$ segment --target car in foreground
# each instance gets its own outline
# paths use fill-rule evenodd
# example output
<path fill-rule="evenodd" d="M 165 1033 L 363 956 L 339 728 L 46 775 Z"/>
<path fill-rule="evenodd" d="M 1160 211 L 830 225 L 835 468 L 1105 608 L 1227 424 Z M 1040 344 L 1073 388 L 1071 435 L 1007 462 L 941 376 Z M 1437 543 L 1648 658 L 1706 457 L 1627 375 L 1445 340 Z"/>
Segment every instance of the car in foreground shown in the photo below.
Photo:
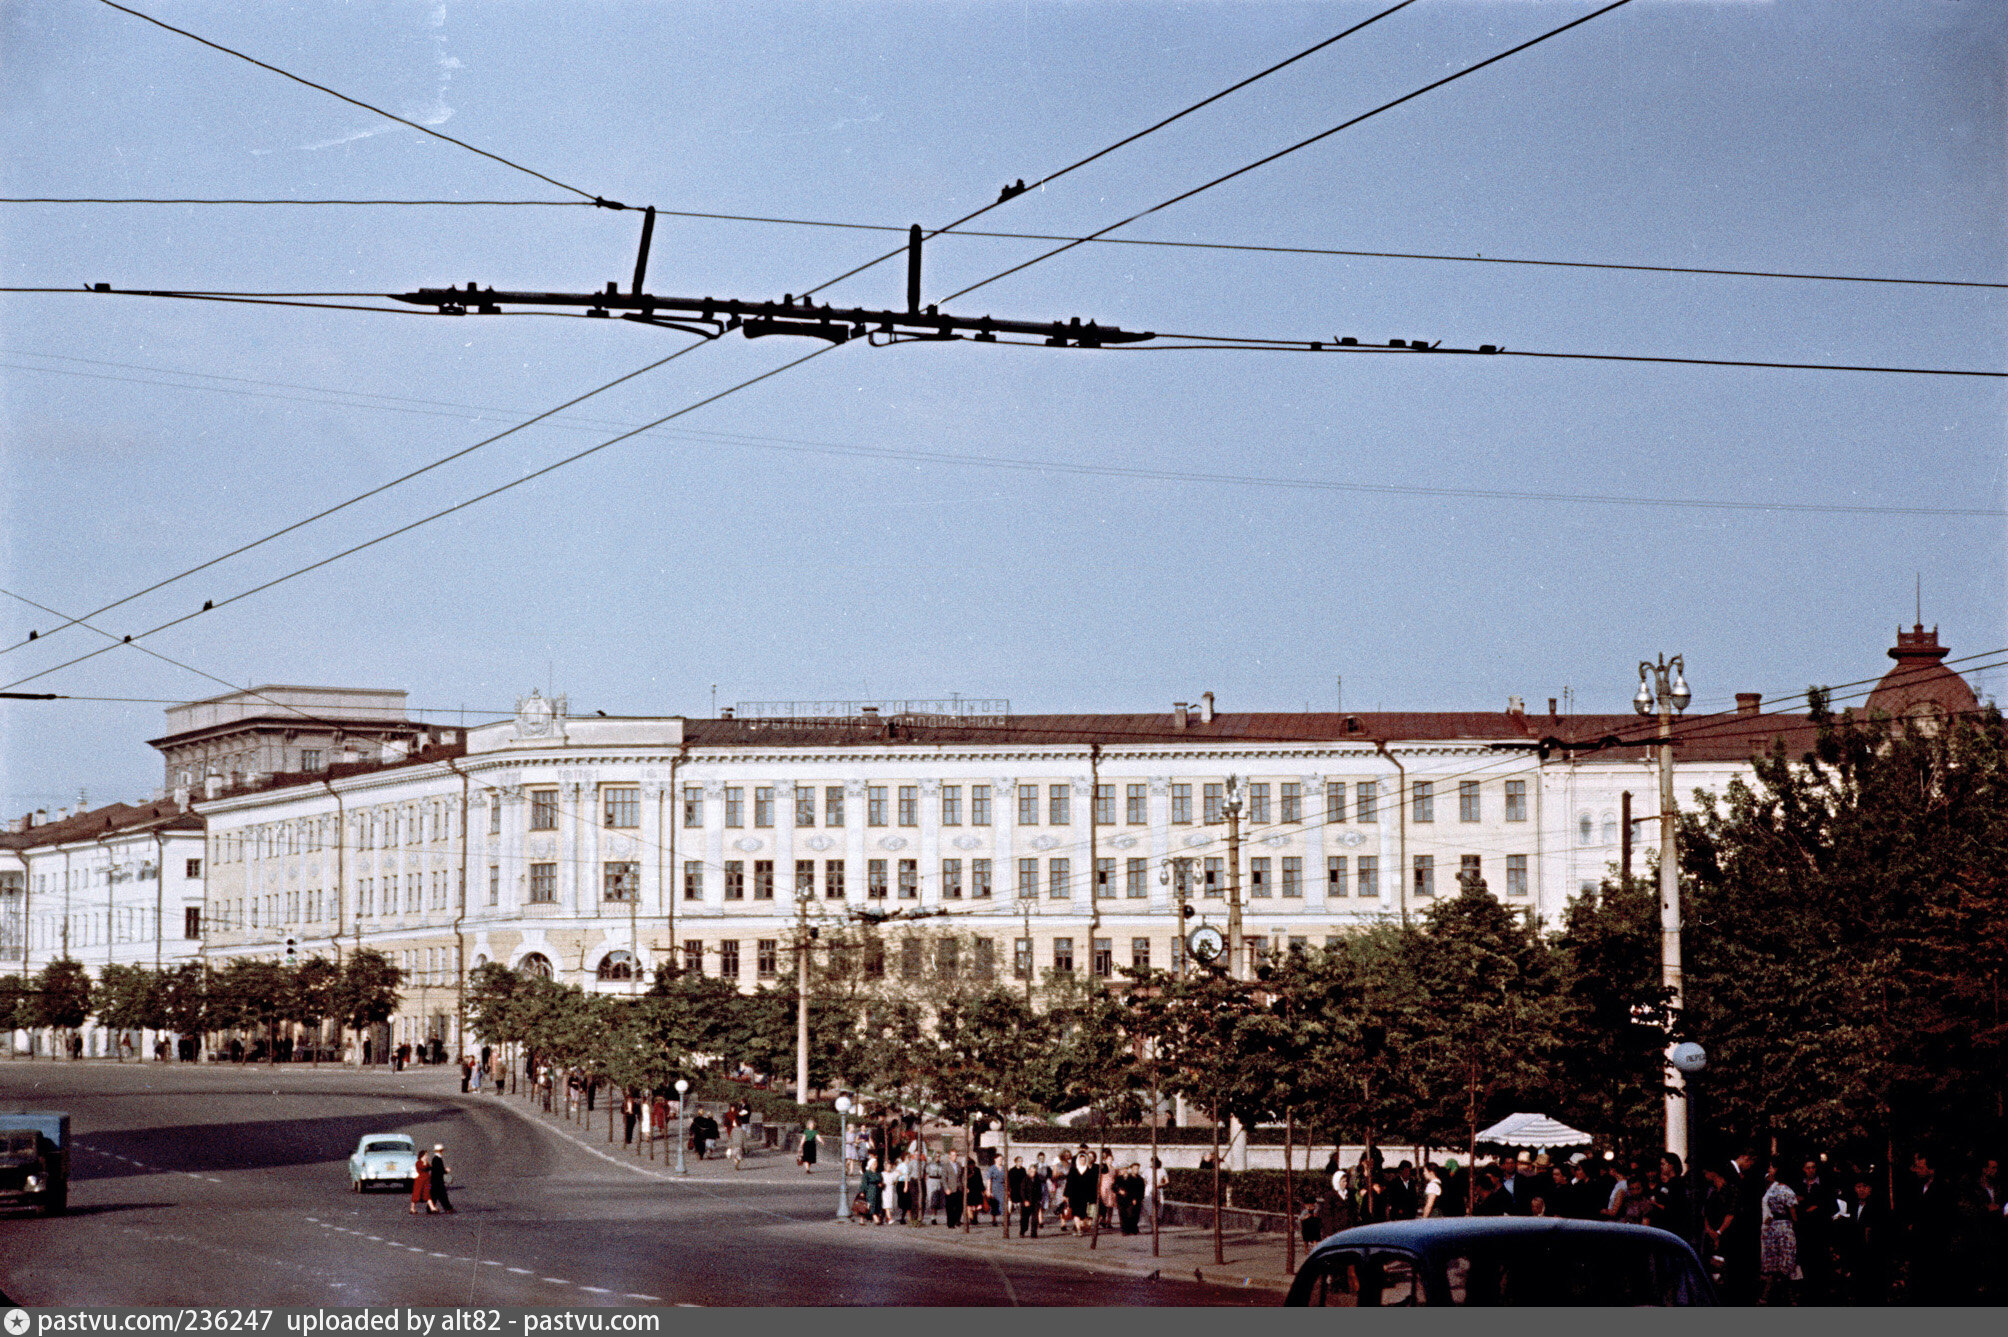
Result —
<path fill-rule="evenodd" d="M 69 1115 L 60 1113 L 26 1112 L 0 1114 L 0 1208 L 37 1207 L 46 1215 L 59 1215 L 67 1209 L 70 1146 Z"/>
<path fill-rule="evenodd" d="M 414 1178 L 418 1151 L 413 1139 L 405 1134 L 369 1134 L 360 1138 L 356 1149 L 349 1159 L 348 1170 L 352 1191 L 361 1193 L 380 1186 L 393 1186 L 409 1189 Z"/>
<path fill-rule="evenodd" d="M 1674 1234 L 1646 1226 L 1565 1218 L 1459 1217 L 1380 1223 L 1339 1231 L 1313 1247 L 1283 1303 L 1298 1307 L 1447 1306 L 1708 1306 L 1718 1303 L 1712 1286 L 1691 1246 Z"/>

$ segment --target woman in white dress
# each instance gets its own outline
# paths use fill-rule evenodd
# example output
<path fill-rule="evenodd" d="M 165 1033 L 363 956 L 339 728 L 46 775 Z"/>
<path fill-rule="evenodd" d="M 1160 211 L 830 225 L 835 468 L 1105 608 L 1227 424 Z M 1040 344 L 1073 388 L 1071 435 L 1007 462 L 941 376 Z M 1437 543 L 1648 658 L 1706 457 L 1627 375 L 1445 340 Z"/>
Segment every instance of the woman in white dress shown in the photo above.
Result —
<path fill-rule="evenodd" d="M 1760 1273 L 1762 1280 L 1761 1304 L 1788 1304 L 1792 1302 L 1792 1284 L 1802 1276 L 1797 1259 L 1796 1222 L 1799 1205 L 1798 1194 L 1785 1182 L 1780 1165 L 1774 1159 L 1766 1168 L 1767 1185 L 1760 1200 Z"/>

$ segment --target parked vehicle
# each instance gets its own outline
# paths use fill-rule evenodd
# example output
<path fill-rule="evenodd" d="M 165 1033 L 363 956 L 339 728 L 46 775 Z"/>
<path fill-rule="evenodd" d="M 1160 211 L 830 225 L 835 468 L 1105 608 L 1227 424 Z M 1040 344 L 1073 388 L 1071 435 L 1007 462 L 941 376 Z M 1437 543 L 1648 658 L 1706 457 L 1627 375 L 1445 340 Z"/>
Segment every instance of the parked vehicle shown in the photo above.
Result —
<path fill-rule="evenodd" d="M 1674 1234 L 1646 1226 L 1559 1218 L 1486 1217 L 1413 1220 L 1363 1226 L 1334 1233 L 1311 1251 L 1284 1302 L 1288 1306 L 1704 1306 L 1718 1303 L 1713 1289 L 1691 1246 Z"/>
<path fill-rule="evenodd" d="M 403 1134 L 370 1134 L 362 1137 L 347 1164 L 352 1191 L 361 1193 L 378 1186 L 394 1186 L 409 1190 L 415 1176 L 418 1150 L 411 1136 Z"/>
<path fill-rule="evenodd" d="M 46 1112 L 0 1113 L 0 1208 L 28 1206 L 38 1208 L 46 1215 L 56 1215 L 66 1211 L 71 1147 L 68 1114 Z"/>

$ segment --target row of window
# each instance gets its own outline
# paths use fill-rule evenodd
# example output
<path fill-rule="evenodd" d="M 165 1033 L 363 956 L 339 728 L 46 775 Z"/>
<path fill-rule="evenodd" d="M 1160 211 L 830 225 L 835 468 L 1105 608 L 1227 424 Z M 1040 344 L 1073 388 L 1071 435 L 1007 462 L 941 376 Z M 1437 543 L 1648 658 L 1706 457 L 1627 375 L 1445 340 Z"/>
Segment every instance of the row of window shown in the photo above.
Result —
<path fill-rule="evenodd" d="M 884 979 L 890 970 L 903 980 L 917 983 L 931 976 L 944 982 L 971 979 L 987 981 L 997 978 L 997 942 L 978 936 L 967 944 L 952 936 L 929 941 L 912 936 L 891 944 L 875 939 L 865 942 L 858 966 L 865 978 Z M 703 939 L 684 939 L 680 944 L 685 972 L 706 974 L 707 954 L 715 960 L 715 976 L 736 981 L 742 974 L 742 939 L 723 939 L 708 947 Z M 1274 959 L 1278 951 L 1308 952 L 1311 939 L 1298 935 L 1277 937 L 1273 946 L 1268 935 L 1246 935 L 1242 943 L 1250 968 Z M 1098 978 L 1112 978 L 1116 968 L 1116 945 L 1113 937 L 1094 937 L 1088 941 L 1087 970 Z M 778 976 L 782 947 L 779 939 L 757 939 L 754 943 L 754 971 L 759 980 Z M 1065 936 L 1051 939 L 1050 969 L 1056 974 L 1069 975 L 1076 970 L 1076 938 Z M 1012 977 L 1028 979 L 1034 970 L 1035 943 L 1023 937 L 1012 940 Z M 1153 943 L 1147 936 L 1129 938 L 1128 967 L 1145 971 L 1153 967 Z M 1174 936 L 1170 943 L 1169 968 L 1182 969 L 1182 941 Z M 1329 949 L 1338 946 L 1339 935 L 1327 935 L 1323 944 Z M 967 961 L 962 953 L 966 944 L 973 950 Z"/>

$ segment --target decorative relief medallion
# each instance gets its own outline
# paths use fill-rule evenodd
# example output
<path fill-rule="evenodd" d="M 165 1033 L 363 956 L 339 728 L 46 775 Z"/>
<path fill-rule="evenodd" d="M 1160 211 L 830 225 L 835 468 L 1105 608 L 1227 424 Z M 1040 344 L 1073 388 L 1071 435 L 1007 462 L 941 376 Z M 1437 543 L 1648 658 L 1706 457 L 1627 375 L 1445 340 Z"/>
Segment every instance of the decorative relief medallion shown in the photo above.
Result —
<path fill-rule="evenodd" d="M 1112 842 L 1116 848 L 1127 850 L 1135 848 L 1139 842 L 1135 836 L 1125 834 L 1117 837 Z"/>
<path fill-rule="evenodd" d="M 1042 834 L 1028 842 L 1032 848 L 1043 851 L 1054 849 L 1062 844 L 1061 840 L 1048 834 Z"/>
<path fill-rule="evenodd" d="M 955 837 L 951 843 L 954 847 L 965 851 L 980 848 L 984 843 L 981 838 L 966 833 Z"/>
<path fill-rule="evenodd" d="M 1348 848 L 1356 848 L 1368 842 L 1368 837 L 1363 833 L 1356 830 L 1349 830 L 1336 838 L 1339 843 Z"/>
<path fill-rule="evenodd" d="M 808 839 L 804 842 L 809 849 L 820 852 L 828 850 L 838 843 L 826 835 L 818 834 Z"/>
<path fill-rule="evenodd" d="M 1264 837 L 1261 842 L 1265 847 L 1279 848 L 1288 844 L 1290 840 L 1290 835 L 1279 833 Z"/>
<path fill-rule="evenodd" d="M 547 699 L 534 689 L 530 696 L 517 699 L 516 728 L 518 738 L 543 737 L 551 735 L 565 717 L 568 710 L 567 698 L 563 696 Z"/>
<path fill-rule="evenodd" d="M 897 836 L 888 836 L 880 839 L 878 843 L 879 848 L 889 851 L 896 851 L 905 847 L 908 843 L 905 838 Z"/>
<path fill-rule="evenodd" d="M 608 840 L 608 851 L 616 857 L 622 857 L 632 854 L 636 847 L 635 841 L 627 836 L 615 835 Z"/>
<path fill-rule="evenodd" d="M 1184 843 L 1187 847 L 1196 848 L 1207 846 L 1213 842 L 1213 837 L 1195 833 L 1185 837 Z"/>
<path fill-rule="evenodd" d="M 532 839 L 530 843 L 530 851 L 533 857 L 545 859 L 555 856 L 557 848 L 557 842 L 553 837 L 541 836 Z"/>
<path fill-rule="evenodd" d="M 763 841 L 759 838 L 748 836 L 744 836 L 733 842 L 733 847 L 743 852 L 751 853 L 763 849 Z"/>

